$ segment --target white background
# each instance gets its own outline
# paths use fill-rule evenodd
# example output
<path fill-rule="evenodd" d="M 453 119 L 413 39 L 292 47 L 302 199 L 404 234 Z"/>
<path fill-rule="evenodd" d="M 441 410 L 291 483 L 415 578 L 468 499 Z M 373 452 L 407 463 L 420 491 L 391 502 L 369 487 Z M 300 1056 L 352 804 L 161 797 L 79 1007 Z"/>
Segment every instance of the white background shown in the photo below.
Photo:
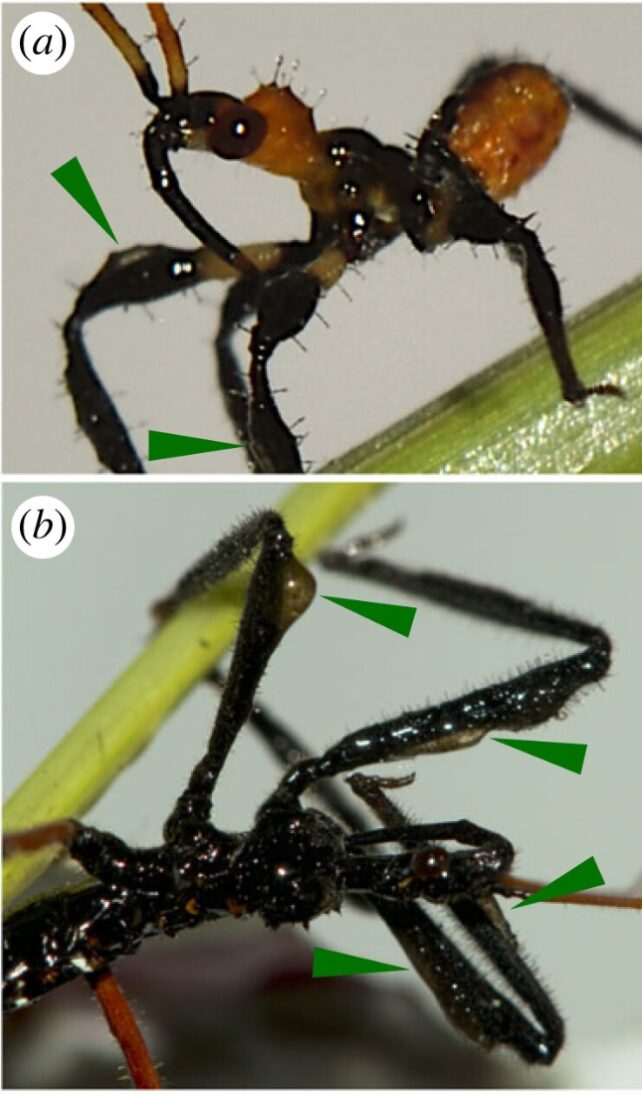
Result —
<path fill-rule="evenodd" d="M 139 139 L 151 112 L 126 65 L 96 25 L 73 5 L 62 9 L 76 36 L 76 54 L 63 73 L 38 79 L 20 69 L 9 53 L 9 34 L 24 9 L 7 4 L 3 13 L 6 25 L 4 141 L 5 315 L 5 470 L 35 472 L 98 471 L 90 444 L 76 436 L 72 406 L 61 384 L 64 356 L 59 327 L 71 310 L 75 289 L 94 276 L 112 246 L 110 240 L 50 177 L 51 170 L 78 155 L 123 248 L 141 242 L 193 246 L 192 239 L 150 190 Z M 400 144 L 419 131 L 465 67 L 482 53 L 519 54 L 545 64 L 640 122 L 641 5 L 248 5 L 212 6 L 170 5 L 185 22 L 182 34 L 194 89 L 219 89 L 244 97 L 258 81 L 271 79 L 277 54 L 299 64 L 293 87 L 312 105 L 328 89 L 315 115 L 319 126 L 364 125 L 384 141 Z M 303 455 L 318 467 L 538 333 L 516 266 L 492 251 L 462 245 L 423 258 L 400 240 L 376 260 L 342 279 L 351 301 L 336 287 L 319 309 L 330 328 L 313 319 L 301 338 L 308 353 L 291 344 L 280 349 L 270 370 L 275 388 L 289 389 L 279 400 L 286 422 L 305 416 Z M 640 272 L 640 150 L 575 116 L 552 163 L 510 206 L 516 213 L 536 213 L 534 222 L 561 278 L 566 309 L 572 313 Z M 198 294 L 107 315 L 93 322 L 88 337 L 98 368 L 142 451 L 148 427 L 232 440 L 215 386 L 212 347 L 222 290 L 207 284 Z M 237 242 L 306 236 L 308 216 L 292 182 L 185 152 L 176 161 L 188 193 L 217 227 Z M 235 452 L 180 460 L 178 472 L 245 471 L 243 456 Z M 142 5 L 114 9 L 140 42 L 150 30 Z M 144 48 L 161 73 L 154 42 Z M 152 469 L 174 470 L 165 461 Z"/>

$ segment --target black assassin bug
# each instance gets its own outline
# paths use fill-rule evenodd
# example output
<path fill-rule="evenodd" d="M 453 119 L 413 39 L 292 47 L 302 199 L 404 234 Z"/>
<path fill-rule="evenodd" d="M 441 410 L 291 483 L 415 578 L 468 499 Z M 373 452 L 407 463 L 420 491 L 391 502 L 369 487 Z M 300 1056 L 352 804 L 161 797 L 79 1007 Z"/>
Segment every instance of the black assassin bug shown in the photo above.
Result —
<path fill-rule="evenodd" d="M 558 281 L 528 218 L 513 217 L 500 204 L 544 165 L 559 141 L 571 103 L 600 124 L 642 145 L 642 132 L 586 93 L 559 81 L 538 64 L 487 58 L 470 67 L 419 136 L 412 152 L 381 143 L 364 130 L 348 128 L 316 132 L 311 111 L 286 86 L 265 83 L 243 101 L 221 92 L 190 92 L 180 40 L 162 4 L 149 6 L 167 65 L 169 94 L 163 94 L 142 51 L 104 4 L 85 4 L 85 8 L 100 25 L 130 66 L 143 94 L 157 112 L 143 133 L 143 148 L 153 188 L 202 245 L 193 250 L 143 245 L 112 255 L 80 293 L 64 330 L 68 356 L 65 377 L 79 424 L 91 442 L 101 463 L 114 472 L 142 472 L 143 463 L 85 348 L 83 327 L 95 315 L 115 305 L 147 302 L 214 279 L 231 281 L 215 343 L 219 380 L 227 412 L 255 472 L 302 472 L 299 440 L 282 418 L 271 389 L 267 368 L 279 344 L 298 335 L 316 312 L 320 295 L 337 283 L 344 272 L 371 258 L 402 234 L 422 253 L 461 238 L 475 244 L 501 244 L 523 267 L 527 291 L 559 377 L 564 400 L 580 405 L 591 394 L 621 395 L 614 383 L 584 386 L 568 351 Z M 183 149 L 207 151 L 223 159 L 237 160 L 295 180 L 311 214 L 310 236 L 306 241 L 236 246 L 211 225 L 184 193 L 169 154 Z M 245 374 L 232 343 L 236 328 L 251 320 L 249 374 Z"/>
<path fill-rule="evenodd" d="M 358 767 L 470 746 L 491 730 L 526 730 L 557 716 L 580 689 L 603 678 L 610 665 L 611 643 L 603 629 L 497 589 L 429 571 L 406 570 L 364 552 L 329 550 L 323 556 L 324 565 L 496 622 L 579 644 L 581 650 L 449 701 L 402 714 L 352 732 L 318 756 L 310 756 L 294 736 L 254 704 L 256 691 L 270 658 L 286 631 L 309 605 L 315 582 L 293 553 L 292 539 L 278 513 L 264 510 L 243 522 L 194 565 L 155 610 L 160 622 L 170 618 L 183 603 L 209 588 L 259 549 L 209 745 L 165 823 L 163 845 L 148 849 L 133 849 L 117 837 L 75 821 L 61 821 L 8 838 L 9 850 L 24 850 L 57 840 L 94 879 L 83 888 L 42 896 L 9 914 L 4 933 L 5 1009 L 23 1008 L 79 974 L 99 971 L 121 955 L 134 952 L 148 935 L 175 934 L 204 921 L 258 914 L 269 927 L 307 922 L 339 908 L 348 896 L 365 900 L 389 926 L 422 979 L 430 986 L 453 1024 L 481 1046 L 508 1045 L 526 1061 L 549 1065 L 563 1042 L 563 1024 L 556 1008 L 523 956 L 495 898 L 518 893 L 509 876 L 514 850 L 506 838 L 466 820 L 412 825 L 385 792 L 408 781 L 359 774 Z M 287 770 L 260 808 L 250 831 L 225 833 L 210 820 L 213 793 L 234 741 L 246 720 L 252 722 Z M 493 971 L 493 981 L 470 961 L 431 916 L 430 904 L 440 905 L 484 954 Z M 324 780 L 348 772 L 350 789 L 376 817 L 379 827 L 373 830 L 350 801 Z M 300 798 L 309 789 L 318 791 L 322 808 L 305 808 Z"/>

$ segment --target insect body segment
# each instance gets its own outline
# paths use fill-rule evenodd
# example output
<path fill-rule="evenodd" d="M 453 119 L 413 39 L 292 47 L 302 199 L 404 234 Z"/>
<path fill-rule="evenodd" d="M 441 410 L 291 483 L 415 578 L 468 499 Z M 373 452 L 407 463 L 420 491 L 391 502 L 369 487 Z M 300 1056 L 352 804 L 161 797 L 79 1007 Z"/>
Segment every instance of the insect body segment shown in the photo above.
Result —
<path fill-rule="evenodd" d="M 523 63 L 499 65 L 495 58 L 477 64 L 454 96 L 446 102 L 432 121 L 431 128 L 443 134 L 451 151 L 476 174 L 487 193 L 496 201 L 511 197 L 545 165 L 559 143 L 570 114 L 570 99 L 559 82 L 542 66 Z"/>
<path fill-rule="evenodd" d="M 260 85 L 257 90 L 245 98 L 244 103 L 256 111 L 259 118 L 263 119 L 265 130 L 264 138 L 246 158 L 248 163 L 272 173 L 289 177 L 301 184 L 315 176 L 323 165 L 323 148 L 321 136 L 316 130 L 312 110 L 303 103 L 290 88 L 273 83 Z"/>
<path fill-rule="evenodd" d="M 566 400 L 580 404 L 590 395 L 620 395 L 618 387 L 607 383 L 588 388 L 581 382 L 568 348 L 558 281 L 535 231 L 498 203 L 517 192 L 546 162 L 560 139 L 572 100 L 596 121 L 642 145 L 642 132 L 585 93 L 569 91 L 543 67 L 525 62 L 486 60 L 470 68 L 421 132 L 412 150 L 384 144 L 365 130 L 346 127 L 317 132 L 312 112 L 289 87 L 266 83 L 242 100 L 223 92 L 190 91 L 180 39 L 162 5 L 149 5 L 167 67 L 169 95 L 161 95 L 156 78 L 139 47 L 104 4 L 83 4 L 119 51 L 157 113 L 143 133 L 143 149 L 152 187 L 202 247 L 191 253 L 153 245 L 112 256 L 80 295 L 64 330 L 68 358 L 66 380 L 79 421 L 102 463 L 116 473 L 144 471 L 126 428 L 89 359 L 81 332 L 85 323 L 102 310 L 121 304 L 154 300 L 212 278 L 232 281 L 215 343 L 220 387 L 233 428 L 246 450 L 251 469 L 258 472 L 302 472 L 299 440 L 282 418 L 271 389 L 268 368 L 279 345 L 303 332 L 321 298 L 352 264 L 365 262 L 404 233 L 422 253 L 456 240 L 489 245 L 501 244 L 522 267 L 528 295 L 549 349 Z M 241 245 L 228 241 L 201 213 L 184 193 L 170 156 L 182 150 L 206 151 L 224 160 L 237 160 L 295 181 L 310 213 L 310 231 L 305 242 Z M 249 342 L 249 371 L 240 366 L 231 337 L 247 320 L 253 321 Z"/>
<path fill-rule="evenodd" d="M 528 1062 L 551 1063 L 562 1044 L 564 1028 L 556 1009 L 526 961 L 496 899 L 515 892 L 509 876 L 514 854 L 509 840 L 466 819 L 416 824 L 384 792 L 404 787 L 413 777 L 385 778 L 360 774 L 357 768 L 472 745 L 493 728 L 525 730 L 559 714 L 574 693 L 605 676 L 610 663 L 610 640 L 602 629 L 503 591 L 430 571 L 405 570 L 381 559 L 334 550 L 323 556 L 325 566 L 380 582 L 481 618 L 579 643 L 581 650 L 455 699 L 362 727 L 315 756 L 289 731 L 256 705 L 256 692 L 273 652 L 313 598 L 314 580 L 294 555 L 292 538 L 279 514 L 267 510 L 249 517 L 195 563 L 153 611 L 161 623 L 256 555 L 229 670 L 212 678 L 223 690 L 208 743 L 163 826 L 163 843 L 150 849 L 132 848 L 118 837 L 75 821 L 55 822 L 8 837 L 8 851 L 28 851 L 58 841 L 93 880 L 85 886 L 38 898 L 9 914 L 4 931 L 5 1009 L 22 1008 L 77 975 L 99 971 L 122 955 L 133 953 L 149 935 L 172 935 L 206 921 L 257 914 L 272 929 L 288 923 L 304 925 L 353 898 L 382 916 L 454 1025 L 482 1046 L 508 1045 Z M 287 770 L 273 793 L 263 802 L 247 832 L 226 832 L 215 822 L 216 786 L 237 736 L 246 722 L 252 724 Z M 486 957 L 482 969 L 449 936 L 449 921 L 438 925 L 429 909 L 438 904 Z M 331 779 L 349 772 L 348 787 L 380 823 L 375 829 Z M 317 794 L 318 808 L 308 808 L 302 797 L 310 790 Z"/>

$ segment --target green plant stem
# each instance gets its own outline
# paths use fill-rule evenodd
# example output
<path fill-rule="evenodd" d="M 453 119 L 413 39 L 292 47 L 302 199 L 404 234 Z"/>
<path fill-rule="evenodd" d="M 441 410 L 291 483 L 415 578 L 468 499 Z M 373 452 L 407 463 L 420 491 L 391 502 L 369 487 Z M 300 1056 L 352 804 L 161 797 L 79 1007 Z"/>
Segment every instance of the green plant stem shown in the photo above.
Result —
<path fill-rule="evenodd" d="M 642 471 L 642 278 L 601 300 L 568 324 L 572 356 L 586 387 L 608 381 L 619 385 L 626 398 L 592 396 L 580 407 L 562 401 L 557 378 L 547 350 L 541 339 L 497 363 L 325 467 L 323 472 L 392 474 L 415 473 L 633 473 Z"/>
<path fill-rule="evenodd" d="M 82 816 L 122 770 L 149 744 L 163 720 L 193 685 L 213 666 L 234 637 L 250 568 L 245 568 L 211 592 L 187 605 L 153 637 L 142 652 L 10 797 L 4 811 L 4 831 L 15 831 L 60 818 Z M 279 506 L 295 539 L 297 555 L 302 559 L 310 558 L 381 487 L 377 484 L 309 484 L 292 489 Z M 10 901 L 44 869 L 59 851 L 55 846 L 29 855 L 16 856 L 5 863 L 4 884 L 5 901 Z"/>

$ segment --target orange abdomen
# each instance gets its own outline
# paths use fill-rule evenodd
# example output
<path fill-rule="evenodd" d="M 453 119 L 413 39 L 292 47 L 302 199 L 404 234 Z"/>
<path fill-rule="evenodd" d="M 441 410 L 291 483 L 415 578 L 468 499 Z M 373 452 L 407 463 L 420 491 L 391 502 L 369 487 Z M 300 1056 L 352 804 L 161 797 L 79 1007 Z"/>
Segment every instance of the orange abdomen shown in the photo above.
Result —
<path fill-rule="evenodd" d="M 559 142 L 569 114 L 569 103 L 562 88 L 544 67 L 526 63 L 514 63 L 504 65 L 481 77 L 465 91 L 454 124 L 447 137 L 448 145 L 458 158 L 477 173 L 487 191 L 496 201 L 513 195 L 546 163 Z"/>

